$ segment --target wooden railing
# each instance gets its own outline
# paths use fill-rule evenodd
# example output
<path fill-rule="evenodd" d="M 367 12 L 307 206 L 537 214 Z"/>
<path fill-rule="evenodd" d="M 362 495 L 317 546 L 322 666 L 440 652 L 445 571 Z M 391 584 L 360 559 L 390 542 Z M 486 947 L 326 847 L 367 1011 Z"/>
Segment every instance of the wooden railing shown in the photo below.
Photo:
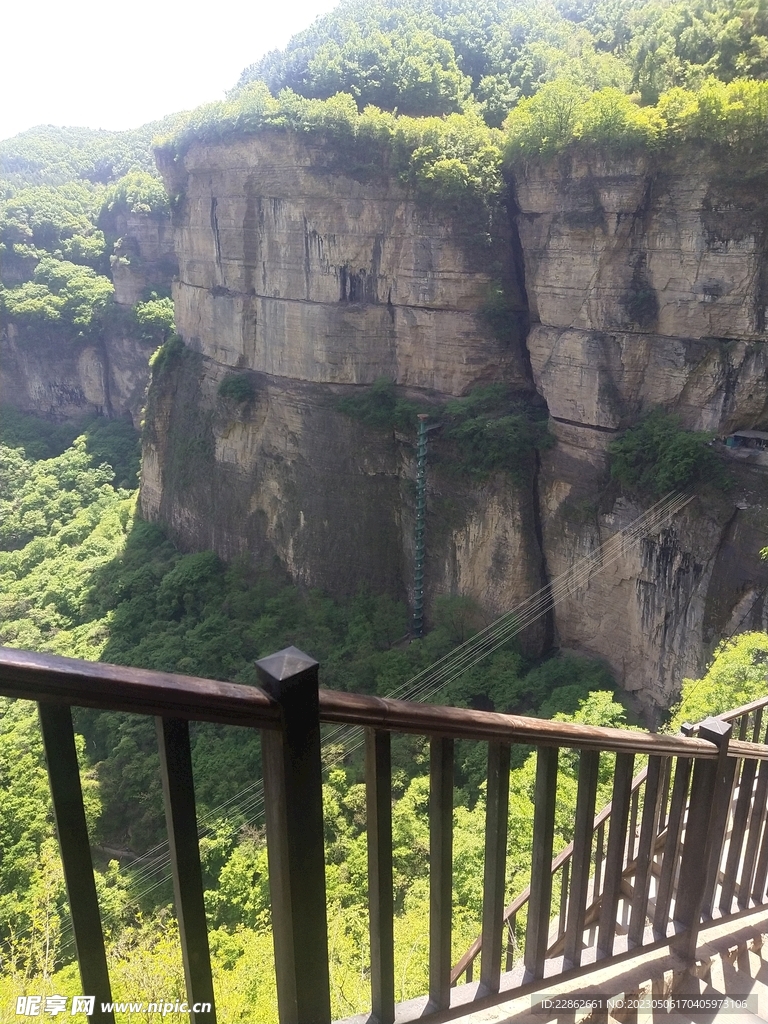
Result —
<path fill-rule="evenodd" d="M 695 735 L 678 737 L 555 722 L 320 690 L 317 663 L 292 647 L 256 664 L 261 689 L 35 654 L 0 648 L 0 694 L 38 701 L 54 810 L 84 992 L 97 996 L 92 1021 L 113 1021 L 99 1005 L 112 1000 L 69 707 L 83 706 L 155 716 L 176 904 L 189 1003 L 212 1006 L 190 1015 L 199 1024 L 216 1021 L 202 890 L 188 726 L 190 718 L 261 729 L 269 869 L 280 1024 L 328 1024 L 330 1017 L 320 742 L 321 722 L 365 727 L 372 1009 L 361 1018 L 391 1024 L 395 1020 L 390 734 L 424 734 L 430 741 L 430 905 L 428 994 L 398 1009 L 398 1020 L 445 1020 L 518 993 L 532 992 L 597 960 L 607 965 L 628 950 L 670 945 L 678 955 L 692 959 L 702 919 L 731 916 L 745 906 L 766 903 L 768 844 L 765 812 L 768 789 L 768 745 L 758 742 L 766 700 L 690 728 Z M 488 776 L 481 940 L 454 969 L 451 962 L 453 748 L 456 738 L 488 743 Z M 531 885 L 510 907 L 504 908 L 510 757 L 512 744 L 532 744 L 537 751 Z M 574 842 L 553 860 L 558 751 L 563 747 L 580 751 Z M 605 751 L 616 755 L 611 807 L 595 815 L 599 756 Z M 509 925 L 525 904 L 527 920 L 519 958 L 503 948 Z M 479 981 L 459 986 L 452 984 L 469 970 L 482 949 Z M 635 758 L 648 754 L 648 766 L 633 779 Z M 553 906 L 553 877 L 560 871 L 560 899 Z M 731 739 L 731 718 L 738 722 L 740 739 Z"/>

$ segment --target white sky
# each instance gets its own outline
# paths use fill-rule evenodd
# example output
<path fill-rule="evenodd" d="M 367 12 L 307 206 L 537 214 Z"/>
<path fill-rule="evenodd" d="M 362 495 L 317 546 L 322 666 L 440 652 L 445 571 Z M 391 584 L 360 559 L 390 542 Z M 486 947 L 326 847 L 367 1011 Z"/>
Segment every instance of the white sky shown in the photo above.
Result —
<path fill-rule="evenodd" d="M 36 4 L 17 0 L 1 0 L 0 30 L 3 40 L 3 55 L 0 61 L 0 140 L 40 124 L 125 129 L 219 98 L 236 83 L 243 68 L 269 50 L 285 45 L 290 36 L 336 5 L 337 0 L 213 0 L 204 4 L 197 0 L 131 0 L 120 3 L 108 0 L 37 0 Z"/>

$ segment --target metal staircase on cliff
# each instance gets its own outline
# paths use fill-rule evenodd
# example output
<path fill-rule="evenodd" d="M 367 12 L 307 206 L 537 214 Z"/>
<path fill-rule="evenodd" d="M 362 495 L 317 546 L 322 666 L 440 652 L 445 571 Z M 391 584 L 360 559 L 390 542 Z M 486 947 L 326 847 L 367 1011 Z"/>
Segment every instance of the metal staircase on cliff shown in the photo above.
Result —
<path fill-rule="evenodd" d="M 539 999 L 559 986 L 592 987 L 605 973 L 617 986 L 635 961 L 673 963 L 679 976 L 693 978 L 703 942 L 715 928 L 731 932 L 766 921 L 768 869 L 768 749 L 762 721 L 768 698 L 689 728 L 689 735 L 671 736 L 594 727 L 320 690 L 317 663 L 292 647 L 258 663 L 261 689 L 0 648 L 0 694 L 38 701 L 54 809 L 84 991 L 97 995 L 92 1021 L 112 1021 L 111 1011 L 99 1011 L 100 1003 L 110 1001 L 110 983 L 94 879 L 70 709 L 80 705 L 156 717 L 176 902 L 189 1003 L 210 1003 L 212 1008 L 190 1014 L 195 1023 L 216 1020 L 202 888 L 188 728 L 190 718 L 261 729 L 278 1005 L 281 1024 L 330 1024 L 330 1010 L 320 752 L 320 723 L 364 726 L 366 731 L 366 775 L 372 1006 L 358 1021 L 438 1021 L 491 1013 L 510 999 Z M 429 990 L 421 998 L 395 1006 L 390 739 L 399 732 L 427 736 L 430 744 L 430 863 Z M 479 939 L 455 967 L 451 959 L 453 747 L 458 738 L 487 745 L 488 777 L 482 930 Z M 537 752 L 531 883 L 506 909 L 503 904 L 506 863 L 510 752 L 513 744 L 532 744 Z M 559 750 L 580 752 L 574 843 L 553 858 Z M 595 815 L 598 764 L 602 753 L 616 758 L 611 805 Z M 634 774 L 636 760 L 648 757 L 646 766 Z"/>

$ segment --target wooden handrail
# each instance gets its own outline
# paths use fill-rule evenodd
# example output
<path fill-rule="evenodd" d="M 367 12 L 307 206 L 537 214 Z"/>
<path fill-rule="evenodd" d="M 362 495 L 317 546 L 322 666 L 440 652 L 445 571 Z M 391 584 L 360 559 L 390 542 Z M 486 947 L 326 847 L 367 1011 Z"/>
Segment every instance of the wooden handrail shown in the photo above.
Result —
<path fill-rule="evenodd" d="M 727 711 L 713 717 L 725 722 L 731 722 L 746 714 L 765 708 L 768 704 L 768 695 L 757 699 L 747 704 L 735 709 Z"/>
<path fill-rule="evenodd" d="M 251 686 L 88 661 L 0 647 L 0 694 L 25 699 L 153 715 L 175 715 L 182 718 L 262 728 L 278 728 L 279 708 L 263 691 Z M 708 740 L 563 722 L 320 689 L 320 717 L 322 722 L 375 728 L 381 730 L 467 739 L 598 750 L 604 752 L 716 758 L 716 748 Z M 768 760 L 768 745 L 732 740 L 728 750 L 735 756 Z"/>
<path fill-rule="evenodd" d="M 168 716 L 263 728 L 278 728 L 280 719 L 279 707 L 259 689 L 244 685 L 67 658 L 0 647 L 0 695 L 39 701 L 150 715 Z"/>
<path fill-rule="evenodd" d="M 715 745 L 706 740 L 562 722 L 476 710 L 434 705 L 326 690 L 320 690 L 320 718 L 325 723 L 349 724 L 396 732 L 404 732 L 455 738 L 598 750 L 602 752 L 627 752 L 637 754 L 715 758 L 717 754 Z M 747 756 L 760 756 L 756 752 Z"/>
<path fill-rule="evenodd" d="M 768 880 L 768 839 L 764 827 L 768 782 L 768 745 L 730 739 L 733 720 L 740 718 L 744 737 L 753 711 L 755 740 L 768 697 L 719 716 L 727 724 L 700 723 L 701 736 L 672 736 L 551 721 L 318 689 L 318 663 L 293 647 L 256 663 L 262 688 L 44 655 L 0 647 L 0 695 L 38 701 L 55 818 L 62 842 L 62 863 L 71 906 L 83 986 L 112 1005 L 70 707 L 82 706 L 156 717 L 174 885 L 188 994 L 211 990 L 198 1024 L 215 1024 L 200 870 L 188 719 L 261 729 L 279 1014 L 283 1021 L 305 1018 L 330 1023 L 323 852 L 321 723 L 365 727 L 372 974 L 377 1019 L 395 1020 L 394 987 L 390 733 L 414 733 L 430 739 L 430 986 L 426 1020 L 455 1011 L 449 983 L 470 970 L 481 944 L 478 939 L 451 972 L 450 947 L 453 739 L 487 742 L 489 779 L 496 780 L 493 801 L 489 790 L 483 906 L 484 957 L 480 1001 L 499 993 L 502 926 L 529 901 L 524 964 L 531 978 L 543 979 L 552 948 L 548 939 L 552 910 L 552 872 L 563 871 L 558 930 L 568 962 L 578 964 L 587 908 L 592 922 L 599 904 L 598 952 L 612 958 L 619 900 L 627 897 L 626 874 L 634 870 L 631 931 L 637 943 L 644 935 L 653 853 L 666 835 L 653 926 L 658 939 L 674 922 L 676 950 L 691 958 L 702 914 L 712 907 L 727 835 L 727 883 L 716 896 L 725 916 L 750 899 L 765 905 Z M 508 789 L 509 745 L 524 744 L 538 748 L 531 883 L 503 912 L 501 906 L 508 811 L 499 795 Z M 574 842 L 553 858 L 558 748 L 581 750 Z M 598 752 L 615 753 L 614 802 L 595 814 Z M 591 908 L 586 906 L 594 831 L 598 837 Z M 649 769 L 631 778 L 634 755 L 650 755 Z M 645 779 L 646 791 L 635 863 L 639 789 Z M 111 1013 L 102 1013 L 97 1024 L 114 1024 Z M 747 848 L 737 880 L 736 869 L 744 842 Z M 671 782 L 672 794 L 668 814 L 665 799 Z"/>

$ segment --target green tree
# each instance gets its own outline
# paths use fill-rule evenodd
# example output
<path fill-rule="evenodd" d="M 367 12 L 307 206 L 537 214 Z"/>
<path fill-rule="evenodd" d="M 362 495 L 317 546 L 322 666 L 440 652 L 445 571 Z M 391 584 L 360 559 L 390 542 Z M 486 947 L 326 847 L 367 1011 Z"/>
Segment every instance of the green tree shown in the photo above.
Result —
<path fill-rule="evenodd" d="M 696 723 L 711 715 L 717 715 L 736 708 L 768 694 L 768 634 L 760 632 L 748 632 L 723 642 L 718 646 L 705 674 L 699 680 L 683 679 L 680 702 L 671 709 L 670 729 L 677 732 L 684 721 Z"/>

